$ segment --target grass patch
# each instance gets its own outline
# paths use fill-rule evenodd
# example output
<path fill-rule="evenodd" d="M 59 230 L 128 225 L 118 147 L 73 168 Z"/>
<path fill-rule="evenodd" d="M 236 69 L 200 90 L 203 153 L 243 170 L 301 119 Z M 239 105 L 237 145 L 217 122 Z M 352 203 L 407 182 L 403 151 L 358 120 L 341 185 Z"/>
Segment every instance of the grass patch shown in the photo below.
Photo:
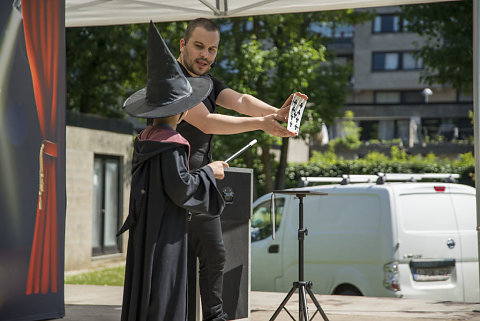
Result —
<path fill-rule="evenodd" d="M 66 276 L 65 281 L 66 284 L 76 284 L 95 285 L 124 286 L 125 264 L 120 266 L 112 267 L 84 273 L 68 276 Z"/>

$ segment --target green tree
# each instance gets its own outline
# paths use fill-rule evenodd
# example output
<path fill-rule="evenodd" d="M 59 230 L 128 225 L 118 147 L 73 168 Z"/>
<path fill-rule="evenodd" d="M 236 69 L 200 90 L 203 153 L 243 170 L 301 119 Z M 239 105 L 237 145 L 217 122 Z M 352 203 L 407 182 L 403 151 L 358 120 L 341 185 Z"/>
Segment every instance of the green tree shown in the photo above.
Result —
<path fill-rule="evenodd" d="M 229 86 L 238 91 L 250 93 L 277 107 L 281 106 L 290 93 L 299 91 L 309 95 L 309 103 L 304 113 L 301 131 L 302 138 L 309 138 L 321 129 L 321 119 L 327 123 L 332 122 L 345 102 L 349 87 L 348 81 L 352 70 L 350 64 L 335 64 L 334 55 L 326 46 L 330 39 L 315 30 L 315 24 L 328 21 L 332 27 L 348 23 L 353 24 L 372 18 L 372 12 L 338 11 L 297 14 L 260 16 L 231 19 L 220 21 L 223 26 L 219 62 L 220 67 L 215 71 Z M 275 188 L 284 188 L 289 138 L 280 139 L 261 133 L 245 133 L 236 137 L 235 141 L 231 137 L 217 137 L 216 141 L 222 149 L 227 146 L 237 148 L 245 144 L 254 136 L 258 139 L 261 151 L 262 168 L 266 186 L 264 190 L 269 191 L 274 187 L 272 183 L 275 176 Z M 273 145 L 280 145 L 280 160 L 275 175 L 271 152 Z M 222 154 L 217 148 L 214 155 L 218 156 Z M 251 153 L 247 153 L 245 158 L 252 158 Z M 241 142 L 241 145 L 235 145 L 234 141 Z M 220 142 L 228 139 L 228 144 Z"/>
<path fill-rule="evenodd" d="M 357 125 L 353 119 L 355 114 L 350 110 L 346 110 L 342 120 L 342 124 L 345 135 L 344 137 L 340 137 L 330 141 L 332 148 L 335 144 L 340 143 L 346 146 L 350 149 L 358 149 L 361 145 L 360 136 L 361 132 L 361 128 Z"/>
<path fill-rule="evenodd" d="M 67 91 L 67 109 L 85 113 L 98 114 L 108 117 L 120 118 L 125 116 L 121 108 L 124 100 L 132 93 L 146 86 L 146 44 L 148 24 L 70 28 L 66 29 Z M 169 47 L 177 50 L 179 41 L 185 28 L 186 22 L 177 22 L 164 25 L 162 35 L 173 43 Z"/>
<path fill-rule="evenodd" d="M 316 25 L 327 21 L 332 28 L 344 24 L 353 24 L 372 18 L 372 13 L 346 10 L 323 12 L 221 19 L 217 22 L 221 27 L 221 40 L 217 66 L 211 71 L 236 91 L 249 93 L 277 107 L 281 107 L 290 93 L 299 91 L 309 95 L 309 103 L 303 117 L 301 132 L 302 138 L 307 138 L 321 129 L 320 118 L 327 123 L 332 122 L 344 104 L 349 88 L 348 80 L 352 70 L 349 64 L 335 64 L 333 52 L 328 49 L 329 39 L 314 29 Z M 85 113 L 94 113 L 112 117 L 126 117 L 121 108 L 123 101 L 132 93 L 146 85 L 146 46 L 147 24 L 67 29 L 67 108 Z M 260 165 L 256 157 L 255 148 L 249 151 L 234 165 L 260 168 L 259 176 L 267 185 L 266 191 L 272 190 L 274 180 L 277 188 L 282 188 L 285 180 L 286 159 L 289 139 L 279 139 L 263 133 L 257 132 L 215 137 L 214 156 L 218 160 L 230 155 L 253 138 L 258 138 L 262 156 Z M 161 34 L 175 56 L 179 54 L 179 42 L 186 27 L 186 22 L 158 23 Z M 282 146 L 279 167 L 273 162 L 272 146 Z M 227 114 L 232 111 L 221 109 Z"/>
<path fill-rule="evenodd" d="M 473 74 L 472 70 L 473 58 L 473 27 L 472 22 L 473 4 L 471 0 L 458 1 L 404 6 L 402 8 L 402 15 L 408 22 L 408 29 L 427 38 L 427 42 L 420 49 L 418 56 L 423 59 L 425 68 L 420 79 L 428 84 L 449 84 L 466 93 L 471 93 L 473 88 Z"/>

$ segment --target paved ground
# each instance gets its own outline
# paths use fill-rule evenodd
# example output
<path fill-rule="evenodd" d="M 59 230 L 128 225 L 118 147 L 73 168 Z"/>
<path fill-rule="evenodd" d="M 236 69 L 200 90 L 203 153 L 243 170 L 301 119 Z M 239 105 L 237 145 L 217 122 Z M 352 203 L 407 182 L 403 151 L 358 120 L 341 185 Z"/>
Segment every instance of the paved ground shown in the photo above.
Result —
<path fill-rule="evenodd" d="M 421 300 L 360 297 L 317 295 L 316 297 L 330 321 L 414 321 L 480 321 L 480 303 L 470 304 Z M 105 321 L 120 321 L 122 287 L 104 286 L 65 285 L 65 296 L 66 312 L 65 321 L 82 321 L 86 320 Z M 269 320 L 286 295 L 286 293 L 252 292 L 250 297 L 251 307 L 250 321 L 265 321 Z M 298 294 L 294 294 L 287 304 L 287 308 L 298 321 Z M 275 320 L 280 321 L 288 321 L 292 320 L 284 310 Z M 309 304 L 310 317 L 315 308 L 314 304 Z M 318 313 L 313 320 L 323 320 Z"/>

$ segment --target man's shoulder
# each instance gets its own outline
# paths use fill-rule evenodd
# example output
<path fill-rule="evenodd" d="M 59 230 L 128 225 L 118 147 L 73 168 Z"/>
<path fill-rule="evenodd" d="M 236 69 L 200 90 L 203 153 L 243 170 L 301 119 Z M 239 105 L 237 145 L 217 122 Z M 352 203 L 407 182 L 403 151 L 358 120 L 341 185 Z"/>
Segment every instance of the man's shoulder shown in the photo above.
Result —
<path fill-rule="evenodd" d="M 222 90 L 228 88 L 228 86 L 224 84 L 224 82 L 209 73 L 208 72 L 207 76 L 212 80 L 214 89 L 217 96 Z"/>
<path fill-rule="evenodd" d="M 205 76 L 211 79 L 214 83 L 216 82 L 220 82 L 222 81 L 215 76 L 209 73 L 202 75 Z"/>

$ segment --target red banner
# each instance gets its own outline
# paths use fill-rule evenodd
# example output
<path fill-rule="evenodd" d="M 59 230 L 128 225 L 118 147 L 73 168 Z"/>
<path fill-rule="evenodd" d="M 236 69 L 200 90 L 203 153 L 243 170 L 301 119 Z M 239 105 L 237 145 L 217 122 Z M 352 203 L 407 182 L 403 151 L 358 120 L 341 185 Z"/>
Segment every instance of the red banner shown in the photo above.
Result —
<path fill-rule="evenodd" d="M 66 95 L 65 72 L 65 0 L 9 0 L 0 2 L 0 92 L 0 293 L 0 320 L 40 320 L 64 317 L 65 312 L 63 287 L 64 267 L 65 196 L 65 101 Z"/>
<path fill-rule="evenodd" d="M 57 146 L 55 142 L 56 126 L 56 114 L 58 103 L 58 97 L 56 93 L 58 85 L 59 28 L 60 24 L 59 7 L 60 0 L 39 1 L 35 0 L 22 0 L 22 9 L 24 24 L 25 40 L 32 77 L 33 87 L 38 116 L 43 139 L 39 154 L 40 170 L 39 174 L 40 180 L 36 221 L 26 289 L 26 294 L 38 293 L 57 292 L 59 277 L 57 268 L 58 262 L 57 214 L 56 201 L 56 182 L 55 177 L 57 153 Z"/>

